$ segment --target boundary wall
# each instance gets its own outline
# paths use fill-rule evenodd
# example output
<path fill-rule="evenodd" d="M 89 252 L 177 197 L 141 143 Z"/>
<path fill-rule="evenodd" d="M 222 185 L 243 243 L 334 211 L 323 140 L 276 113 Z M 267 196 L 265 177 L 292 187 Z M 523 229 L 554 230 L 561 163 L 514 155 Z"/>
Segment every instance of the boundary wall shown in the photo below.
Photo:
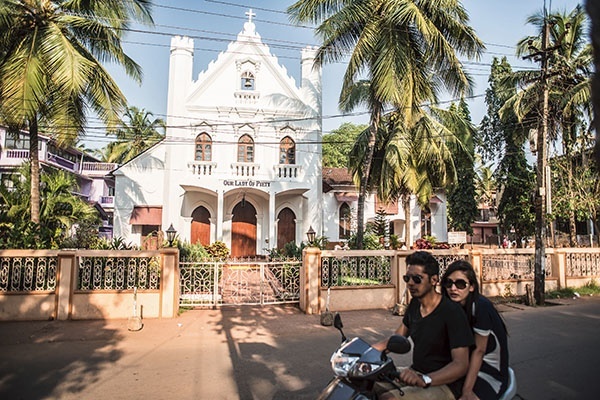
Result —
<path fill-rule="evenodd" d="M 137 316 L 148 318 L 169 318 L 177 316 L 179 305 L 179 276 L 178 265 L 179 251 L 175 248 L 167 248 L 157 251 L 68 250 L 0 250 L 0 320 L 59 320 L 128 318 L 134 315 L 134 290 Z"/>
<path fill-rule="evenodd" d="M 328 288 L 329 290 L 329 309 L 333 311 L 344 311 L 383 308 L 391 309 L 397 305 L 410 300 L 402 277 L 406 272 L 405 258 L 414 251 L 359 251 L 343 250 L 327 251 L 316 248 L 305 248 L 304 253 L 300 285 L 300 308 L 307 314 L 321 313 L 326 310 Z M 440 264 L 441 275 L 450 263 L 458 259 L 465 259 L 472 264 L 479 278 L 480 290 L 485 296 L 492 297 L 499 296 L 504 297 L 525 295 L 534 289 L 534 259 L 535 249 L 474 249 L 425 250 L 433 254 Z M 545 292 L 567 287 L 576 288 L 583 286 L 593 281 L 600 283 L 600 248 L 547 248 L 545 268 Z M 389 266 L 389 272 L 382 281 L 361 286 L 360 281 L 369 282 L 368 273 L 364 273 L 373 263 L 365 261 L 371 258 L 387 258 Z M 351 270 L 357 274 L 352 277 L 360 283 L 344 282 L 344 270 Z M 326 270 L 333 265 L 337 268 L 334 272 Z"/>

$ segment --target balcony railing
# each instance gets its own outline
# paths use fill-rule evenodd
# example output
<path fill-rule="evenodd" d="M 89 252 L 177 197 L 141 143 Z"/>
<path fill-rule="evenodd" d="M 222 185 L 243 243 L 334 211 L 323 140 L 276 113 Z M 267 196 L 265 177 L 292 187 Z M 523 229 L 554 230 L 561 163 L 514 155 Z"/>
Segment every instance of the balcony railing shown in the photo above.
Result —
<path fill-rule="evenodd" d="M 100 199 L 100 205 L 104 207 L 114 207 L 114 196 L 101 196 Z"/>
<path fill-rule="evenodd" d="M 202 175 L 206 176 L 213 175 L 214 171 L 217 167 L 217 163 L 208 161 L 195 161 L 188 163 L 188 166 L 191 170 L 194 175 Z"/>
<path fill-rule="evenodd" d="M 10 149 L 6 150 L 6 158 L 10 158 L 23 159 L 29 158 L 29 150 L 17 149 Z"/>
<path fill-rule="evenodd" d="M 301 171 L 301 166 L 293 164 L 278 164 L 274 166 L 275 178 L 298 178 Z"/>
<path fill-rule="evenodd" d="M 255 176 L 260 168 L 260 164 L 250 163 L 232 163 L 231 166 L 233 174 L 237 176 Z"/>
<path fill-rule="evenodd" d="M 47 161 L 55 164 L 64 168 L 68 169 L 72 171 L 77 171 L 77 163 L 71 161 L 52 153 L 48 153 L 47 157 Z"/>
<path fill-rule="evenodd" d="M 82 166 L 82 173 L 88 175 L 105 175 L 109 172 L 117 168 L 118 168 L 119 164 L 115 163 L 97 162 L 84 162 Z"/>

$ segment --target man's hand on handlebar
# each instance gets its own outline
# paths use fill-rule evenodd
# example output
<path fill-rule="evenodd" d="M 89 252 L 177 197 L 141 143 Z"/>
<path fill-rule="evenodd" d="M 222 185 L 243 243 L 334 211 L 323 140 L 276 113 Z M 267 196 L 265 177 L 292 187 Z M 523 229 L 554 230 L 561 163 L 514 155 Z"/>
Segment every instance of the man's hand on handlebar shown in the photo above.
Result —
<path fill-rule="evenodd" d="M 400 381 L 404 382 L 405 384 L 410 386 L 425 387 L 425 383 L 420 374 L 413 370 L 409 368 L 404 368 L 400 373 L 400 378 L 399 376 Z"/>

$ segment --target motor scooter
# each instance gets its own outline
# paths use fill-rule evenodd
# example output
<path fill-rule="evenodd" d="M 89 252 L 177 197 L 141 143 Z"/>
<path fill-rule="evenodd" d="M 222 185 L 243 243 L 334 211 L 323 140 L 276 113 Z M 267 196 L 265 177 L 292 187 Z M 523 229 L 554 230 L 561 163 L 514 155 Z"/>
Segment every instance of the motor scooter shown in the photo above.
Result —
<path fill-rule="evenodd" d="M 404 395 L 402 388 L 395 380 L 400 376 L 392 359 L 387 354 L 376 349 L 360 338 L 347 339 L 342 330 L 343 326 L 340 314 L 335 313 L 333 324 L 340 332 L 342 337 L 342 344 L 332 355 L 330 361 L 335 376 L 319 395 L 318 400 L 361 400 L 378 399 L 373 387 L 378 382 L 389 382 L 399 390 L 400 395 Z M 408 353 L 411 349 L 411 343 L 406 337 L 399 335 L 393 335 L 389 338 L 386 348 L 387 352 L 402 354 Z M 517 387 L 514 371 L 509 367 L 509 384 L 505 393 L 501 396 L 501 400 L 509 400 L 516 396 Z"/>
<path fill-rule="evenodd" d="M 384 352 L 377 350 L 360 338 L 347 339 L 342 330 L 343 326 L 340 314 L 336 313 L 334 317 L 333 326 L 339 330 L 342 336 L 342 344 L 334 353 L 331 358 L 331 366 L 334 372 L 335 376 L 321 393 L 318 400 L 359 400 L 376 399 L 377 397 L 373 390 L 376 382 L 387 382 L 392 384 L 403 394 L 402 388 L 394 381 L 400 376 L 392 359 Z M 386 349 L 389 352 L 401 354 L 408 353 L 411 349 L 411 342 L 402 335 L 394 335 L 389 338 Z"/>

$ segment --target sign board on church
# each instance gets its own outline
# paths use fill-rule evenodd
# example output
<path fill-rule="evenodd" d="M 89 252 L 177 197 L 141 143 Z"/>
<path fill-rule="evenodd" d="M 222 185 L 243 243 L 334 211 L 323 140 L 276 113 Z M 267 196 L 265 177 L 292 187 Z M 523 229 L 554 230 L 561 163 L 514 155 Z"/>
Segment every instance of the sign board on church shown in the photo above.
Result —
<path fill-rule="evenodd" d="M 455 232 L 450 231 L 449 233 L 448 231 L 448 244 L 463 244 L 467 243 L 466 232 L 467 231 L 453 231 Z"/>

